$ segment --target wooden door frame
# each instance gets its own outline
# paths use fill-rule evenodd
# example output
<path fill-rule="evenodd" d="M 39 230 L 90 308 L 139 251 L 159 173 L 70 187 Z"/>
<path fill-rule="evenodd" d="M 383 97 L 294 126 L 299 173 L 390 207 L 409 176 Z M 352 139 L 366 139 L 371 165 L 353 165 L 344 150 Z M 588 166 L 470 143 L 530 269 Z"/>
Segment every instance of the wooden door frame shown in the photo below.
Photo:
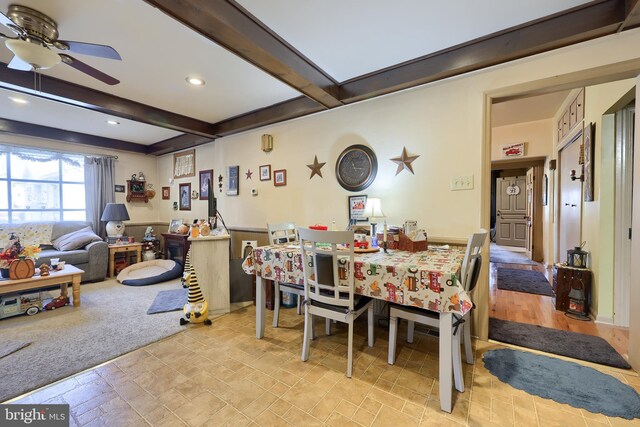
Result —
<path fill-rule="evenodd" d="M 544 227 L 543 218 L 542 191 L 544 172 L 544 166 L 547 160 L 546 155 L 526 158 L 517 159 L 497 160 L 491 162 L 491 171 L 496 170 L 523 169 L 533 168 L 534 180 L 534 208 L 532 226 L 533 243 L 534 249 L 532 253 L 532 260 L 540 262 L 544 262 L 543 231 Z M 491 206 L 491 200 L 488 205 Z"/>

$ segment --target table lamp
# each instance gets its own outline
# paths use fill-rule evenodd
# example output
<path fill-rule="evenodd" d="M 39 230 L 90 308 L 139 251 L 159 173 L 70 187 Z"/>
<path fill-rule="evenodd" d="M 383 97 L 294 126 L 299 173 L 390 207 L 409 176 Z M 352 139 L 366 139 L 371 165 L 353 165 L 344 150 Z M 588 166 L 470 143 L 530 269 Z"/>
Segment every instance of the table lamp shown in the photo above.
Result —
<path fill-rule="evenodd" d="M 101 221 L 108 221 L 106 225 L 106 232 L 108 237 L 114 238 L 123 236 L 125 228 L 123 221 L 130 219 L 125 205 L 117 203 L 107 203 L 101 218 Z"/>
<path fill-rule="evenodd" d="M 385 217 L 385 216 L 381 208 L 381 202 L 379 198 L 368 198 L 365 207 L 364 211 L 364 215 L 368 217 L 371 225 L 371 238 L 373 247 L 377 247 L 377 240 L 376 227 L 378 220 Z"/>

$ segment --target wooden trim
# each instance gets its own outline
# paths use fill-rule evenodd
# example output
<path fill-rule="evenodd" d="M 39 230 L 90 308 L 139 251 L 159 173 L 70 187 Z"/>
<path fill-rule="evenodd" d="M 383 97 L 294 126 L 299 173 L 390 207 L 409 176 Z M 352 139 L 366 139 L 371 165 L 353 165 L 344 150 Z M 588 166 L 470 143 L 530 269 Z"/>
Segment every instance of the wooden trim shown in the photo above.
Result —
<path fill-rule="evenodd" d="M 346 104 L 431 82 L 540 53 L 614 33 L 625 18 L 625 0 L 605 0 L 592 2 L 468 42 L 367 75 L 355 78 L 342 84 L 340 88 L 340 99 Z"/>
<path fill-rule="evenodd" d="M 535 157 L 527 157 L 516 159 L 511 159 L 499 160 L 491 161 L 491 170 L 495 170 L 518 169 L 525 168 L 527 169 L 531 167 L 545 164 L 547 157 L 543 156 L 537 156 Z"/>
<path fill-rule="evenodd" d="M 620 32 L 625 30 L 634 28 L 640 26 L 640 0 L 626 0 L 626 5 L 625 9 L 626 16 L 624 21 L 620 25 L 617 32 Z"/>
<path fill-rule="evenodd" d="M 533 241 L 532 259 L 535 261 L 542 262 L 544 258 L 544 249 L 543 238 L 544 224 L 542 198 L 542 191 L 544 172 L 544 163 L 533 166 L 533 177 L 534 181 L 533 186 L 533 231 L 532 235 Z"/>
<path fill-rule="evenodd" d="M 120 140 L 60 129 L 29 123 L 0 118 L 0 133 L 35 137 L 61 141 L 71 143 L 87 145 L 115 150 L 127 151 L 146 154 L 148 148 L 143 145 Z"/>
<path fill-rule="evenodd" d="M 277 79 L 290 86 L 328 108 L 336 107 L 343 104 L 337 99 L 338 85 L 331 77 L 267 27 L 233 0 L 221 1 L 169 0 L 145 0 L 146 2 L 243 59 L 251 63 Z"/>
<path fill-rule="evenodd" d="M 34 91 L 33 86 L 33 73 L 8 69 L 6 64 L 0 61 L 0 87 L 59 102 L 114 116 L 168 129 L 195 134 L 212 138 L 216 136 L 213 130 L 213 126 L 209 123 L 163 110 L 154 107 L 71 83 L 42 74 L 40 75 L 41 85 L 44 91 Z"/>

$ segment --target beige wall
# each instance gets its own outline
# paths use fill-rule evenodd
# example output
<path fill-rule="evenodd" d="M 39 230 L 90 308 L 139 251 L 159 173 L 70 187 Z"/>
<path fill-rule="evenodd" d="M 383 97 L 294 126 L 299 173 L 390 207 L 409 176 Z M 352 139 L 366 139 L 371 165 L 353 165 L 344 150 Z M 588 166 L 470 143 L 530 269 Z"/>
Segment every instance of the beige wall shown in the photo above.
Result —
<path fill-rule="evenodd" d="M 502 147 L 522 142 L 526 142 L 525 151 L 525 157 L 545 157 L 553 155 L 553 139 L 554 125 L 552 119 L 541 120 L 496 127 L 492 127 L 491 154 L 491 160 L 494 161 L 504 160 L 502 153 Z"/>
<path fill-rule="evenodd" d="M 19 145 L 26 145 L 83 154 L 93 154 L 118 155 L 115 166 L 116 184 L 126 185 L 126 180 L 130 178 L 132 174 L 143 171 L 148 182 L 153 184 L 157 188 L 156 182 L 157 162 L 155 157 L 87 146 L 37 138 L 0 134 L 0 142 Z M 126 193 L 116 193 L 116 202 L 125 203 L 132 222 L 145 222 L 157 220 L 159 203 L 161 196 L 159 191 L 155 198 L 148 203 L 126 203 Z"/>
<path fill-rule="evenodd" d="M 630 309 L 629 346 L 629 354 L 630 364 L 638 371 L 640 367 L 640 333 L 640 310 L 636 309 Z M 630 293 L 630 307 L 634 308 L 640 306 L 640 288 L 637 284 L 638 277 L 640 277 L 640 243 L 640 239 L 636 237 L 632 239 L 631 260 L 631 277 L 635 279 L 636 286 L 631 286 Z M 640 196 L 640 185 L 636 184 L 633 190 L 633 212 L 635 212 L 632 225 L 633 229 L 637 231 L 640 230 Z M 634 149 L 634 183 L 640 183 L 640 149 Z M 636 108 L 637 102 L 640 98 L 640 75 L 635 79 L 636 87 Z M 634 138 L 634 147 L 640 147 L 640 132 L 636 131 Z M 635 120 L 635 130 L 640 129 L 640 115 L 636 113 Z"/>

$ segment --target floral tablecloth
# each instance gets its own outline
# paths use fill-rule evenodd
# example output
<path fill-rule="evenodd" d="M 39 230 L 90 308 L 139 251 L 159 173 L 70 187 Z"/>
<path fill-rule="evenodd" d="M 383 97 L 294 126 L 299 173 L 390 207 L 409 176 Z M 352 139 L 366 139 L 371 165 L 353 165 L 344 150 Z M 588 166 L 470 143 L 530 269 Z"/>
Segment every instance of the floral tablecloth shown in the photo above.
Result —
<path fill-rule="evenodd" d="M 462 287 L 456 276 L 459 271 L 464 255 L 464 250 L 455 248 L 449 249 L 431 249 L 427 251 L 413 253 L 395 250 L 388 253 L 380 252 L 355 255 L 354 269 L 355 293 L 410 306 L 414 306 L 437 312 L 449 312 L 464 316 L 472 307 L 471 299 Z M 288 283 L 296 283 L 303 284 L 303 274 L 302 259 L 299 246 L 282 244 L 258 247 L 243 261 L 243 269 L 248 274 L 255 274 L 265 279 Z"/>

